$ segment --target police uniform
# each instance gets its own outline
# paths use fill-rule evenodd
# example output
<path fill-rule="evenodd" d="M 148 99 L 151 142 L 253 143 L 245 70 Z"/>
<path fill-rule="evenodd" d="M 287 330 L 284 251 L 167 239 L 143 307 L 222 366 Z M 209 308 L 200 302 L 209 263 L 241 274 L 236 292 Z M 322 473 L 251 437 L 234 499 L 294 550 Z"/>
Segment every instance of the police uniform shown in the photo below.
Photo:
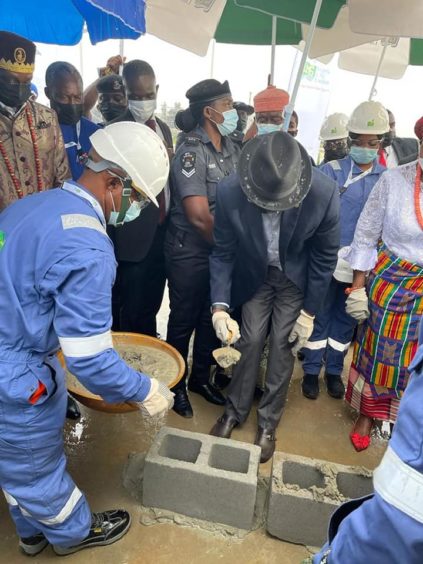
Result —
<path fill-rule="evenodd" d="M 124 97 L 126 101 L 126 94 L 121 75 L 111 74 L 102 78 L 97 82 L 96 87 L 97 92 L 101 97 L 97 105 L 97 109 L 101 114 L 106 124 L 122 115 L 127 109 L 127 105 L 116 103 L 115 96 L 119 95 L 120 100 Z"/>
<path fill-rule="evenodd" d="M 91 513 L 86 499 L 66 470 L 66 460 L 63 448 L 63 429 L 66 407 L 65 374 L 55 354 L 61 346 L 68 367 L 89 390 L 104 397 L 108 402 L 143 401 L 150 391 L 150 379 L 126 366 L 113 348 L 111 333 L 111 291 L 116 269 L 113 247 L 107 235 L 105 218 L 97 200 L 81 186 L 69 181 L 62 189 L 52 190 L 23 199 L 7 208 L 0 216 L 0 410 L 0 481 L 20 538 L 28 538 L 42 532 L 50 543 L 61 546 L 74 546 L 87 536 L 91 525 Z"/>
<path fill-rule="evenodd" d="M 65 179 L 70 178 L 70 171 L 63 140 L 56 114 L 53 110 L 28 99 L 18 110 L 0 102 L 0 211 L 13 202 L 27 195 L 53 187 L 59 186 Z M 35 44 L 12 33 L 0 32 L 0 68 L 6 71 L 31 74 L 34 70 Z"/>
<path fill-rule="evenodd" d="M 165 245 L 165 255 L 169 287 L 170 309 L 167 336 L 167 341 L 172 345 L 187 359 L 189 342 L 194 329 L 195 335 L 191 383 L 195 381 L 199 384 L 208 384 L 210 367 L 212 363 L 211 351 L 218 345 L 211 323 L 210 300 L 209 258 L 211 246 L 199 233 L 186 217 L 182 202 L 186 197 L 197 196 L 207 197 L 210 213 L 214 213 L 218 182 L 236 170 L 239 154 L 239 150 L 228 137 L 222 137 L 222 150 L 218 153 L 206 132 L 201 126 L 197 126 L 184 140 L 178 148 L 171 166 L 171 173 L 173 192 L 173 202 Z"/>
<path fill-rule="evenodd" d="M 347 264 L 342 259 L 338 259 L 338 264 L 327 295 L 325 309 L 315 317 L 313 334 L 303 350 L 304 358 L 303 365 L 304 373 L 308 375 L 318 375 L 324 360 L 327 375 L 341 376 L 343 368 L 344 358 L 350 344 L 356 324 L 355 320 L 345 312 L 346 295 L 344 290 L 351 285 L 353 273 Z M 386 169 L 375 160 L 372 167 L 366 172 L 362 171 L 349 155 L 342 159 L 330 162 L 320 167 L 322 172 L 336 181 L 340 189 L 341 210 L 340 215 L 341 239 L 341 248 L 349 246 L 354 238 L 354 234 L 359 217 L 370 193 L 380 176 Z"/>

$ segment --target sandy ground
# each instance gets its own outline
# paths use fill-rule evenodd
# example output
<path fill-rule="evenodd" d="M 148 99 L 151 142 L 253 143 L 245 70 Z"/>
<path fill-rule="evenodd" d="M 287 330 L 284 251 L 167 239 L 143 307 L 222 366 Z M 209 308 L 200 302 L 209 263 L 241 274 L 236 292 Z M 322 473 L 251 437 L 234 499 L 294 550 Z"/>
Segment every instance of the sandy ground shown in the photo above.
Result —
<path fill-rule="evenodd" d="M 243 540 L 223 539 L 204 532 L 171 524 L 163 524 L 146 527 L 139 523 L 139 503 L 122 486 L 122 471 L 130 452 L 142 452 L 146 450 L 151 439 L 146 436 L 140 414 L 109 415 L 83 408 L 83 417 L 80 422 L 67 424 L 65 433 L 70 472 L 78 485 L 85 493 L 94 511 L 123 506 L 131 512 L 133 523 L 130 531 L 121 541 L 109 547 L 86 550 L 66 558 L 66 562 L 74 564 L 102 563 L 107 564 L 209 564 L 238 562 L 264 564 L 288 564 L 298 563 L 310 554 L 305 547 L 286 543 L 271 537 L 261 530 L 250 533 Z M 277 450 L 352 465 L 360 465 L 372 469 L 378 464 L 386 446 L 384 441 L 376 439 L 367 451 L 357 454 L 350 443 L 348 435 L 353 421 L 351 412 L 344 402 L 332 399 L 327 395 L 323 383 L 321 394 L 316 402 L 303 398 L 300 388 L 301 368 L 297 362 L 286 407 L 277 434 Z M 193 393 L 191 397 L 195 413 L 193 419 L 186 420 L 171 412 L 168 417 L 167 425 L 207 434 L 222 409 L 209 403 Z M 17 548 L 18 540 L 9 516 L 5 500 L 0 497 L 0 561 L 15 564 L 28 562 L 28 558 L 20 555 Z M 253 442 L 256 429 L 256 416 L 253 409 L 247 422 L 233 433 L 232 439 Z M 49 562 L 57 558 L 49 546 L 41 555 L 30 560 L 35 564 Z M 271 462 L 260 466 L 260 472 L 264 475 L 270 474 Z M 165 304 L 159 330 L 164 335 Z"/>

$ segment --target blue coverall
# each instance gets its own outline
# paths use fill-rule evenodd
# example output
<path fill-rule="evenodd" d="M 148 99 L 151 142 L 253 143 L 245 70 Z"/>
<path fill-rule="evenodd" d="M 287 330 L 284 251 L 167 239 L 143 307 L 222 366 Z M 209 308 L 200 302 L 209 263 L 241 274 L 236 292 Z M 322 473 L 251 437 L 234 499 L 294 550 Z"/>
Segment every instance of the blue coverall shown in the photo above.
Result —
<path fill-rule="evenodd" d="M 82 187 L 70 182 L 59 188 L 25 198 L 8 207 L 0 216 L 0 485 L 7 499 L 19 536 L 24 539 L 42 531 L 50 543 L 59 546 L 73 546 L 86 537 L 91 526 L 91 513 L 85 497 L 67 473 L 62 434 L 67 404 L 64 373 L 55 355 L 61 345 L 68 368 L 91 391 L 102 396 L 109 402 L 143 401 L 150 390 L 150 379 L 128 367 L 113 349 L 111 334 L 111 293 L 116 267 L 112 244 L 105 231 L 105 220 L 98 202 Z"/>
<path fill-rule="evenodd" d="M 416 355 L 409 369 L 413 372 L 401 403 L 396 424 L 386 453 L 380 465 L 374 472 L 374 496 L 346 503 L 334 513 L 329 528 L 329 543 L 313 558 L 313 564 L 421 564 L 423 560 L 423 325 L 420 327 L 420 345 Z"/>
<path fill-rule="evenodd" d="M 304 356 L 303 369 L 305 374 L 318 375 L 324 361 L 327 374 L 339 376 L 343 369 L 344 358 L 350 344 L 356 323 L 354 319 L 346 313 L 345 308 L 346 297 L 345 290 L 352 283 L 339 281 L 334 277 L 328 292 L 323 310 L 315 317 L 313 334 L 302 350 Z M 363 208 L 372 189 L 386 168 L 380 165 L 376 159 L 373 164 L 371 171 L 357 179 L 363 172 L 349 156 L 345 158 L 327 163 L 320 167 L 321 171 L 336 181 L 340 189 L 340 206 L 341 248 L 351 244 L 359 217 Z M 344 189 L 349 180 L 351 183 Z"/>

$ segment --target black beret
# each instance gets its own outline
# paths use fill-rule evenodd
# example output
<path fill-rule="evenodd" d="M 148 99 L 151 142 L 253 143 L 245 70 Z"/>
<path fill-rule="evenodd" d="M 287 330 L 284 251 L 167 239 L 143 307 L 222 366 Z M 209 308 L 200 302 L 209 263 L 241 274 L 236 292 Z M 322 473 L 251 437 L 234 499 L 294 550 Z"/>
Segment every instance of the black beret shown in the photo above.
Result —
<path fill-rule="evenodd" d="M 96 88 L 98 93 L 115 93 L 119 92 L 125 94 L 125 89 L 123 83 L 122 76 L 115 74 L 111 74 L 100 79 L 97 83 Z"/>
<path fill-rule="evenodd" d="M 192 86 L 186 93 L 186 97 L 189 99 L 190 105 L 205 102 L 216 100 L 227 96 L 231 96 L 231 93 L 228 81 L 221 83 L 214 79 L 206 79 Z"/>
<path fill-rule="evenodd" d="M 36 49 L 36 45 L 32 42 L 21 36 L 5 31 L 0 31 L 0 68 L 7 70 L 6 71 L 30 74 L 34 72 L 34 68 Z"/>
<path fill-rule="evenodd" d="M 254 107 L 243 102 L 237 101 L 233 103 L 234 110 L 235 109 L 240 111 L 244 111 L 248 114 L 246 115 L 252 115 L 254 112 Z"/>

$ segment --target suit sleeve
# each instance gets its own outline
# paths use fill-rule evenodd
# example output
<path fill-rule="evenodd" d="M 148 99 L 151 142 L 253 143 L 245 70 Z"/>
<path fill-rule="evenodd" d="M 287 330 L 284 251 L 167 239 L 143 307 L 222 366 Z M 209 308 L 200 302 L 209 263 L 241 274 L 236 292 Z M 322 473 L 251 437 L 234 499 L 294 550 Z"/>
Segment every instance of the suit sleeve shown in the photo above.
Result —
<path fill-rule="evenodd" d="M 59 186 L 66 180 L 72 178 L 72 176 L 62 134 L 55 111 L 52 118 L 53 122 L 54 146 L 54 182 L 53 187 Z"/>
<path fill-rule="evenodd" d="M 211 301 L 212 305 L 216 303 L 230 305 L 231 298 L 232 276 L 234 268 L 238 244 L 236 234 L 227 213 L 227 206 L 225 206 L 225 192 L 227 188 L 224 183 L 220 183 L 217 188 L 214 227 L 214 245 L 210 258 Z"/>
<path fill-rule="evenodd" d="M 308 268 L 307 286 L 304 303 L 304 309 L 312 314 L 317 314 L 322 306 L 330 284 L 333 273 L 337 264 L 338 252 L 340 244 L 340 227 L 339 222 L 340 206 L 338 189 L 334 187 L 333 192 L 328 205 L 323 219 L 312 239 Z"/>
<path fill-rule="evenodd" d="M 55 303 L 53 324 L 61 346 L 68 368 L 89 390 L 113 403 L 127 401 L 143 401 L 150 390 L 150 378 L 132 369 L 122 360 L 114 349 L 110 330 L 112 321 L 111 308 L 111 291 L 115 275 L 115 264 L 113 255 L 97 249 L 82 249 L 72 253 L 53 265 L 46 274 L 42 282 L 42 294 L 52 297 Z"/>

